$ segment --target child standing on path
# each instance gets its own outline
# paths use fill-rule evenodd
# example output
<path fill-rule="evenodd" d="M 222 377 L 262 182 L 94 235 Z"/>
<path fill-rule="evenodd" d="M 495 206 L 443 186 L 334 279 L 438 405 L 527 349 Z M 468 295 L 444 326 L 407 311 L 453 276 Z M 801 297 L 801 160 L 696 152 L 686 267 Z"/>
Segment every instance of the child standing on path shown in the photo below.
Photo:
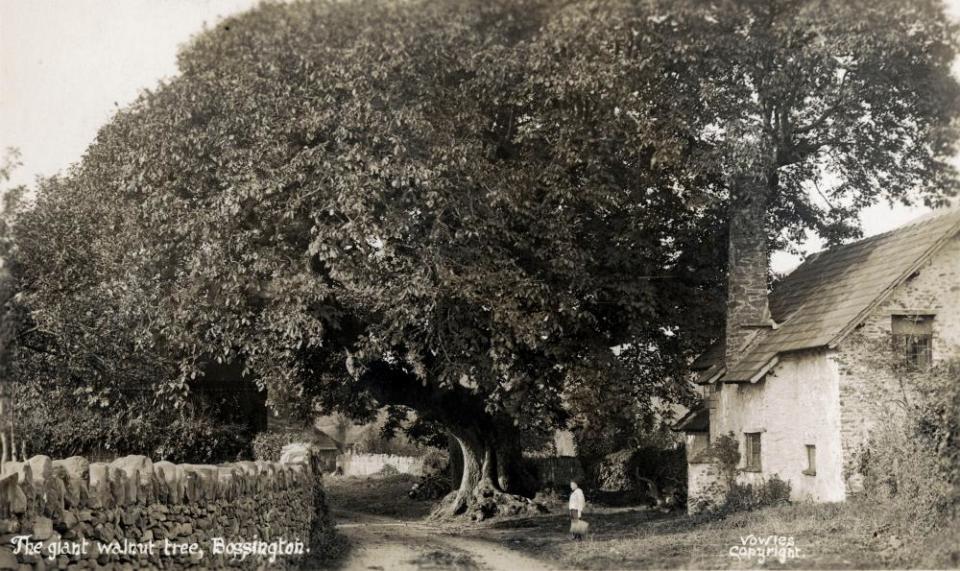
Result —
<path fill-rule="evenodd" d="M 586 522 L 581 520 L 582 513 L 585 506 L 585 498 L 583 492 L 578 486 L 577 481 L 571 481 L 570 485 L 572 492 L 569 499 L 569 509 L 571 521 L 571 525 L 570 529 L 573 539 L 578 540 L 582 540 L 586 526 Z"/>

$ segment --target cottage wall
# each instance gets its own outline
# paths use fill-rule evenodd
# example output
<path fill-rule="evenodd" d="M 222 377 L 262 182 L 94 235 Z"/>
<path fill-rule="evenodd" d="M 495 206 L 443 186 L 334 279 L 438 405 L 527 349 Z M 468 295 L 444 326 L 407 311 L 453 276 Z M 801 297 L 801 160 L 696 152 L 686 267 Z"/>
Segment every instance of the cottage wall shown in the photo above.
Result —
<path fill-rule="evenodd" d="M 839 389 L 841 408 L 841 431 L 846 471 L 852 491 L 856 491 L 859 485 L 856 473 L 860 453 L 873 430 L 879 422 L 902 417 L 913 395 L 914 387 L 889 373 L 882 372 L 884 356 L 890 357 L 892 316 L 907 314 L 933 314 L 933 357 L 935 361 L 951 358 L 960 358 L 960 236 L 957 236 L 920 269 L 918 274 L 897 288 L 890 297 L 868 317 L 860 328 L 840 345 L 837 357 L 840 376 Z"/>
<path fill-rule="evenodd" d="M 693 460 L 688 463 L 687 480 L 688 492 L 687 512 L 692 515 L 711 510 L 723 504 L 727 491 L 726 481 L 720 465 L 716 462 L 687 456 Z"/>
<path fill-rule="evenodd" d="M 776 474 L 791 483 L 793 498 L 835 502 L 858 490 L 858 469 L 861 451 L 877 427 L 903 417 L 917 393 L 907 377 L 894 375 L 887 366 L 896 358 L 891 343 L 893 315 L 933 315 L 933 360 L 960 359 L 960 236 L 953 238 L 866 318 L 864 322 L 835 349 L 823 348 L 783 355 L 770 373 L 757 384 L 722 384 L 709 388 L 710 440 L 732 431 L 740 444 L 741 456 L 745 456 L 745 432 L 761 432 L 761 472 L 744 472 L 745 457 L 736 478 L 743 483 L 758 481 Z M 690 454 L 690 499 L 694 498 L 696 489 L 708 490 L 716 468 L 697 462 L 697 454 Z M 803 474 L 808 465 L 806 453 L 809 444 L 816 446 L 816 475 Z M 698 445 L 688 434 L 688 445 Z"/>
<path fill-rule="evenodd" d="M 793 500 L 838 501 L 844 499 L 840 437 L 839 388 L 837 362 L 825 351 L 810 351 L 782 357 L 780 362 L 765 379 L 755 384 L 724 384 L 715 396 L 716 404 L 711 410 L 710 425 L 711 439 L 732 431 L 740 443 L 741 465 L 737 480 L 743 483 L 755 482 L 775 475 L 791 483 Z M 747 432 L 761 432 L 761 473 L 747 472 L 742 469 L 745 464 L 745 436 Z M 807 467 L 807 444 L 816 446 L 816 475 L 803 474 Z"/>

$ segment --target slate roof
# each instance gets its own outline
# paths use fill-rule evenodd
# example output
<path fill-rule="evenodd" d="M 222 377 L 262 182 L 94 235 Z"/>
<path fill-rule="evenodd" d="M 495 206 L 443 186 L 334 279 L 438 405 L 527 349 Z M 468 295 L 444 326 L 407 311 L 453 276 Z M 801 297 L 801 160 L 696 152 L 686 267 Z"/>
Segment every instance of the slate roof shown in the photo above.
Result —
<path fill-rule="evenodd" d="M 310 442 L 317 446 L 318 450 L 340 450 L 341 446 L 334 438 L 324 432 L 315 428 L 311 428 L 305 431 L 305 435 Z"/>
<path fill-rule="evenodd" d="M 779 328 L 762 331 L 747 349 L 747 354 L 728 370 L 724 370 L 722 344 L 717 344 L 695 361 L 693 368 L 700 371 L 700 382 L 719 380 L 731 382 L 754 381 L 776 363 L 780 353 L 822 347 L 834 347 L 880 303 L 892 289 L 904 281 L 913 273 L 948 240 L 960 232 L 960 208 L 928 215 L 892 231 L 814 254 L 774 287 L 769 300 L 771 315 Z"/>
<path fill-rule="evenodd" d="M 694 432 L 709 432 L 709 409 L 705 408 L 692 409 L 684 416 L 676 422 L 672 429 L 673 431 Z"/>

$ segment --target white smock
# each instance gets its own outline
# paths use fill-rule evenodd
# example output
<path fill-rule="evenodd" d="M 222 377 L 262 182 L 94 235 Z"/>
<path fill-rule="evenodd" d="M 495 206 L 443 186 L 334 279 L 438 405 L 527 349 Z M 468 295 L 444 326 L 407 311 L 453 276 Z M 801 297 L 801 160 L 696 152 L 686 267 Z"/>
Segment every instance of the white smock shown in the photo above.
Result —
<path fill-rule="evenodd" d="M 578 517 L 582 516 L 583 509 L 585 508 L 585 498 L 582 489 L 578 488 L 571 493 L 569 500 L 569 510 L 576 510 Z"/>

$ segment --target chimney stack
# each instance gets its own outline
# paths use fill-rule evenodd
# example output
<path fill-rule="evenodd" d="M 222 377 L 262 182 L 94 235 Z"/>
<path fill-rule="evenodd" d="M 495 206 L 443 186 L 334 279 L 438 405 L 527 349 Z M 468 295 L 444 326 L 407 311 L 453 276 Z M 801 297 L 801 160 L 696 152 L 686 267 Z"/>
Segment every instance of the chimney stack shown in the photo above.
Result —
<path fill-rule="evenodd" d="M 768 298 L 768 252 L 766 223 L 768 187 L 765 178 L 753 176 L 745 176 L 736 178 L 733 185 L 729 221 L 726 321 L 725 328 L 725 364 L 728 369 L 742 357 L 744 349 L 758 329 L 772 327 Z"/>

